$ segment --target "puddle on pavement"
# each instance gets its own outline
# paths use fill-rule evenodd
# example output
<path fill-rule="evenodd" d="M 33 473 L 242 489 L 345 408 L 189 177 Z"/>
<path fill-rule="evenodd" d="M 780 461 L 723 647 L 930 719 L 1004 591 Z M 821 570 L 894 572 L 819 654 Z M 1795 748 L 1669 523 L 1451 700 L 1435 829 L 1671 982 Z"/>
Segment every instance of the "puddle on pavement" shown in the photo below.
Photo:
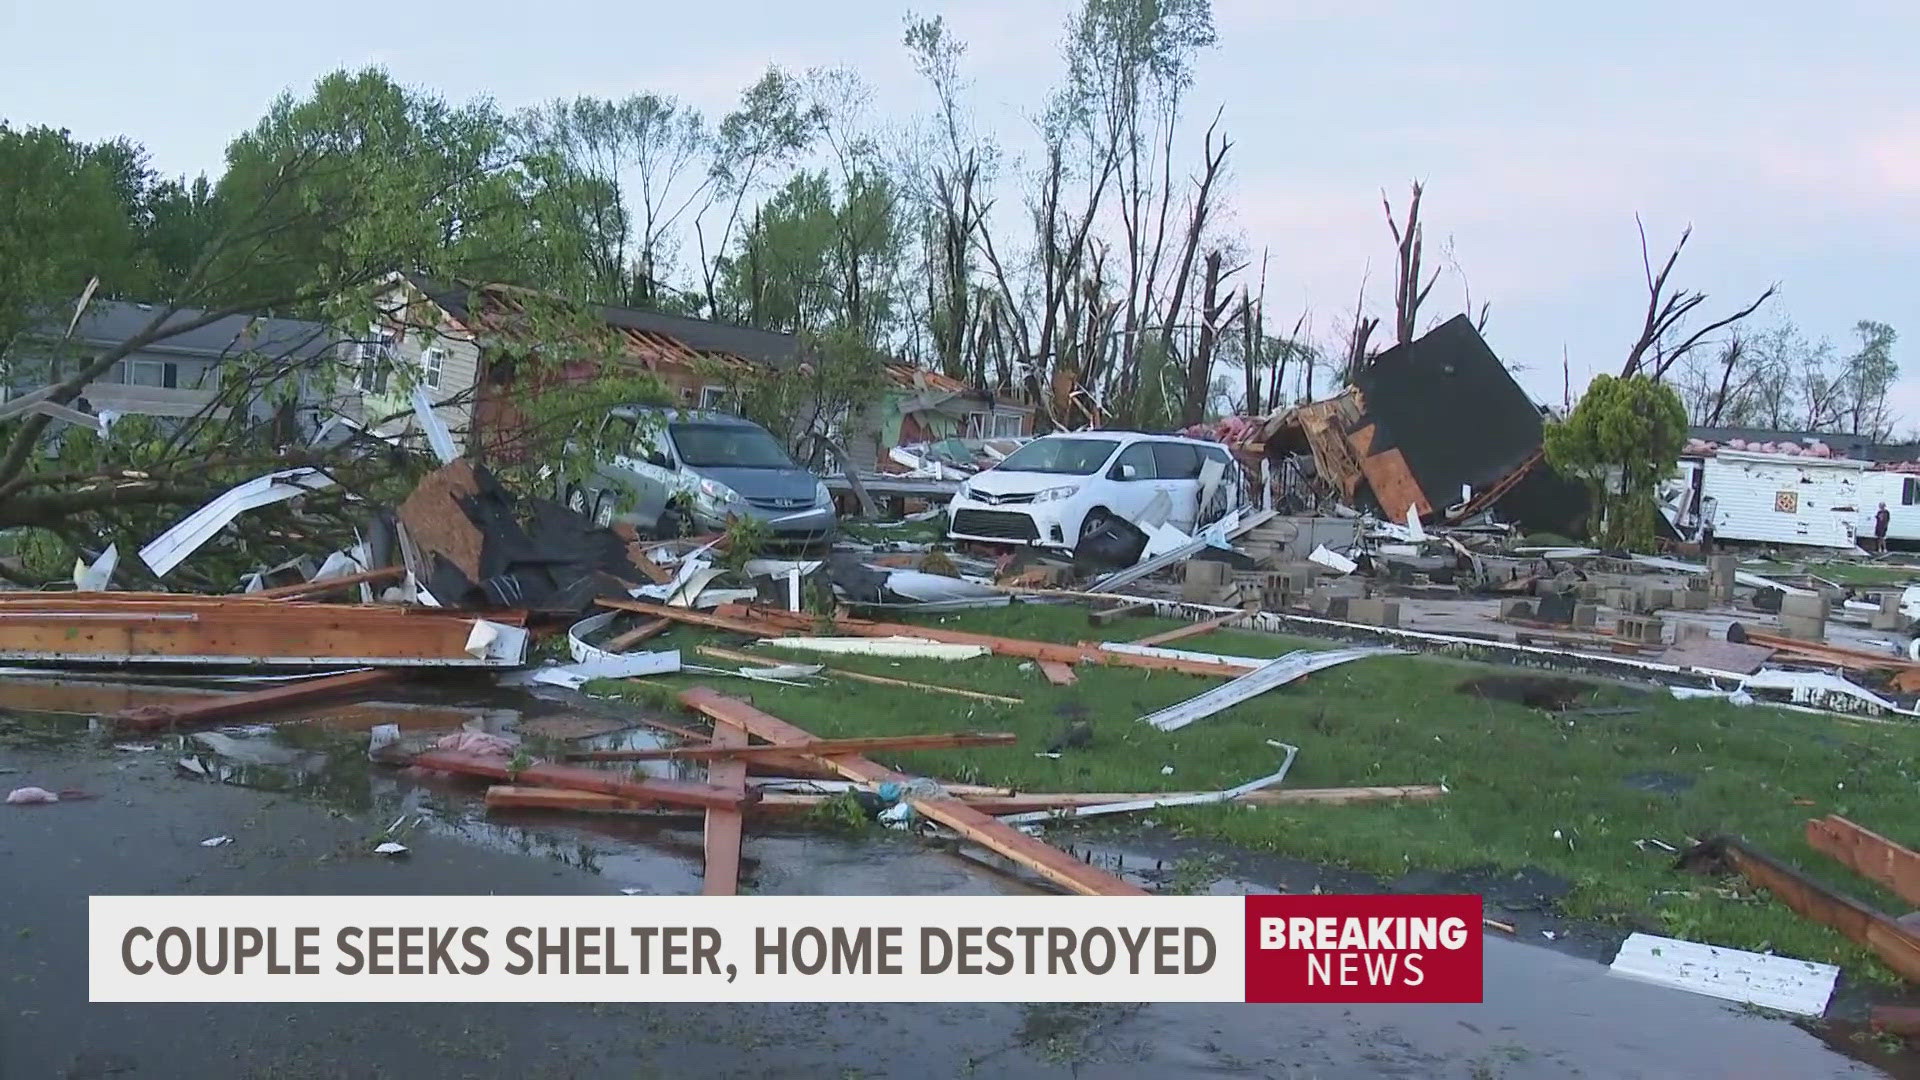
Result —
<path fill-rule="evenodd" d="M 1486 1002 L 1472 1006 L 1289 1006 L 1282 1026 L 1270 1010 L 1212 1006 L 1024 1006 L 1017 1034 L 1006 1046 L 968 1051 L 973 1066 L 1014 1067 L 1018 1059 L 1147 1075 L 1205 1072 L 1355 1076 L 1387 1074 L 1509 1077 L 1578 1075 L 1797 1076 L 1872 1075 L 1857 1057 L 1900 1075 L 1920 1075 L 1910 1055 L 1886 1056 L 1878 1042 L 1841 1023 L 1815 1031 L 1699 996 L 1614 978 L 1601 963 L 1489 935 L 1486 940 Z M 609 892 L 687 896 L 701 888 L 703 819 L 697 814 L 595 814 L 485 811 L 482 782 L 373 764 L 365 755 L 370 729 L 391 722 L 410 740 L 463 729 L 523 735 L 541 757 L 565 748 L 644 748 L 664 745 L 662 733 L 596 713 L 590 698 L 487 694 L 452 703 L 399 701 L 313 707 L 270 724 L 234 725 L 160 739 L 162 751 L 196 764 L 181 770 L 202 780 L 298 794 L 394 828 L 395 839 L 426 833 L 597 873 Z M 798 895 L 1024 894 L 1047 891 L 1016 868 L 983 852 L 880 831 L 835 833 L 794 822 L 768 822 L 753 828 L 743 853 L 742 878 L 752 893 Z M 1075 854 L 1164 892 L 1229 895 L 1278 890 L 1274 882 L 1205 854 L 1171 859 L 1164 850 L 1133 851 L 1109 834 L 1087 844 L 1056 840 Z M 118 708 L 155 700 L 153 689 L 111 685 L 1 690 L 0 743 L 26 732 L 52 746 L 87 731 L 88 703 Z M 649 761 L 646 770 L 667 773 L 689 766 Z M 25 700 L 51 709 L 14 713 Z"/>

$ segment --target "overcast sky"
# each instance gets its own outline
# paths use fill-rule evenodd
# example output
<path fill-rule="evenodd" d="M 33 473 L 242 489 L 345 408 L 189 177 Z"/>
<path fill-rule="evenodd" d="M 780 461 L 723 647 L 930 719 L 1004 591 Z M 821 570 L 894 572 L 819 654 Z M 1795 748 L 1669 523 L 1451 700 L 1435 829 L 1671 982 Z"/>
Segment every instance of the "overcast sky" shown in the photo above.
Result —
<path fill-rule="evenodd" d="M 1776 279 L 1783 289 L 1770 311 L 1847 347 L 1856 319 L 1886 320 L 1902 331 L 1901 432 L 1920 423 L 1920 71 L 1913 62 L 1920 7 L 1911 0 L 1832 0 L 1816 5 L 1748 0 L 1632 0 L 1572 5 L 1524 0 L 1214 0 L 1220 46 L 1200 59 L 1190 112 L 1225 109 L 1223 125 L 1236 141 L 1230 199 L 1252 250 L 1269 249 L 1269 314 L 1283 332 L 1304 307 L 1327 337 L 1347 319 L 1363 273 L 1371 267 L 1373 308 L 1389 307 L 1392 253 L 1379 202 L 1383 186 L 1401 203 L 1408 180 L 1423 177 L 1430 266 L 1450 239 L 1477 303 L 1492 301 L 1489 340 L 1539 398 L 1559 402 L 1563 348 L 1577 389 L 1593 371 L 1617 371 L 1645 313 L 1634 212 L 1642 213 L 1658 255 L 1689 222 L 1696 231 L 1675 280 L 1710 293 L 1709 313 L 1738 306 Z M 874 86 L 880 110 L 904 119 L 931 104 L 899 45 L 904 11 L 941 12 L 970 49 L 966 64 L 981 125 L 1017 133 L 1060 73 L 1057 48 L 1067 0 L 610 3 L 469 1 L 456 6 L 335 0 L 319 7 L 219 0 L 165 4 L 0 0 L 0 118 L 68 127 L 87 140 L 125 133 L 148 147 L 164 173 L 218 171 L 226 141 L 256 120 L 274 95 L 340 66 L 384 65 L 398 80 L 459 98 L 489 94 L 506 109 L 579 93 L 615 97 L 642 90 L 677 95 L 717 117 L 765 67 L 852 66 Z M 1460 281 L 1444 277 L 1429 304 L 1458 310 Z"/>

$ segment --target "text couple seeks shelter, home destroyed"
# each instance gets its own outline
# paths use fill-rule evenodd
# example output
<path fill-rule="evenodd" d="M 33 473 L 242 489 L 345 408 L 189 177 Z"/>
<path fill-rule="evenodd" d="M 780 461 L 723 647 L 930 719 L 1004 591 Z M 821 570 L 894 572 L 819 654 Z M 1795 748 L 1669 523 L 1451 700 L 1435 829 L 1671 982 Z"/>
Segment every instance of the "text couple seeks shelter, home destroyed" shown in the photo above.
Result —
<path fill-rule="evenodd" d="M 468 729 L 431 736 L 375 727 L 371 751 L 384 764 L 478 780 L 491 810 L 704 815 L 705 892 L 736 892 L 749 823 L 839 805 L 901 827 L 947 832 L 993 853 L 1034 883 L 1091 896 L 1137 894 L 1146 884 L 1045 841 L 1046 825 L 1192 805 L 1275 806 L 1445 799 L 1439 776 L 1415 785 L 1300 788 L 1285 783 L 1296 757 L 1316 754 L 1313 731 L 1275 732 L 1272 764 L 1225 788 L 1133 791 L 1030 791 L 888 767 L 920 751 L 1013 746 L 1069 762 L 1090 740 L 1121 738 L 1129 725 L 1205 739 L 1207 718 L 1335 668 L 1422 652 L 1632 683 L 1680 698 L 1709 697 L 1903 723 L 1920 716 L 1920 651 L 1910 635 L 1920 591 L 1862 586 L 1675 542 L 1662 554 L 1528 543 L 1525 533 L 1570 531 L 1585 511 L 1583 493 L 1544 465 L 1541 415 L 1464 318 L 1386 351 L 1342 394 L 1262 418 L 1236 418 L 1184 433 L 1220 450 L 1195 454 L 1191 511 L 1174 491 L 1065 544 L 947 542 L 899 523 L 857 524 L 825 550 L 758 551 L 752 529 L 659 540 L 503 486 L 482 463 L 446 454 L 402 505 L 333 557 L 306 551 L 312 574 L 263 574 L 252 591 L 222 595 L 114 591 L 114 552 L 76 570 L 76 590 L 0 594 L 0 657 L 24 684 L 54 673 L 137 671 L 150 684 L 215 673 L 234 685 L 112 709 L 102 723 L 120 741 L 231 723 L 262 723 L 322 704 L 345 707 L 409 686 L 499 682 L 557 695 L 666 680 L 657 701 L 627 719 L 664 733 L 657 746 L 589 749 Z M 1193 683 L 1174 704 L 1133 714 L 1067 717 L 1043 745 L 992 727 L 993 712 L 1020 704 L 1021 690 L 973 685 L 965 665 L 988 656 L 1013 657 L 1040 687 L 1061 687 L 1123 670 Z M 926 731 L 818 734 L 753 702 L 769 686 L 836 696 L 871 687 L 911 694 L 951 722 Z M 881 489 L 911 518 L 1033 443 L 953 445 L 885 471 L 841 478 Z M 323 487 L 313 470 L 289 469 L 228 493 L 140 552 L 162 577 L 243 513 Z M 948 613 L 1078 605 L 1090 609 L 1079 643 L 943 627 Z M 1205 635 L 1229 629 L 1335 640 L 1341 647 L 1252 657 L 1206 651 Z M 1884 915 L 1858 938 L 1906 978 L 1920 977 L 1920 938 Z M 1793 871 L 1729 840 L 1711 852 L 1783 897 Z M 877 658 L 950 664 L 953 677 L 908 679 L 863 669 Z M 1184 619 L 1185 627 L 1142 637 L 1122 632 L 1136 614 Z M 1876 867 L 1913 865 L 1898 843 L 1874 836 Z M 1828 908 L 1858 901 L 1785 900 L 1852 936 Z M 1855 838 L 1860 827 L 1844 821 L 1821 834 Z"/>

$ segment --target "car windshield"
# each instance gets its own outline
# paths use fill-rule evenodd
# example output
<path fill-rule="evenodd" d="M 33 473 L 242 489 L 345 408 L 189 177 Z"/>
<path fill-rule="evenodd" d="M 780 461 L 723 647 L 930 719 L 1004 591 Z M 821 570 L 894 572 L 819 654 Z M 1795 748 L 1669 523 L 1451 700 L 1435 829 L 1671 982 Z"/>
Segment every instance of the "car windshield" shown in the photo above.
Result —
<path fill-rule="evenodd" d="M 1111 455 L 1118 443 L 1108 439 L 1057 438 L 1035 440 L 1018 449 L 997 466 L 999 470 L 1086 476 L 1096 472 Z"/>
<path fill-rule="evenodd" d="M 682 462 L 689 466 L 773 469 L 798 468 L 782 447 L 764 429 L 744 425 L 679 423 L 671 426 L 671 435 Z"/>

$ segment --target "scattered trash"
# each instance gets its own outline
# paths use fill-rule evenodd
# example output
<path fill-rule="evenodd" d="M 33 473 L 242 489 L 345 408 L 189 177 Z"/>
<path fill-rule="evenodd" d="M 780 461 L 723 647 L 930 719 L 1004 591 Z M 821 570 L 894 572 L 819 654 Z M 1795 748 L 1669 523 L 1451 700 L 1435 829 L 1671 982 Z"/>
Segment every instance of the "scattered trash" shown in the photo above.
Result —
<path fill-rule="evenodd" d="M 6 803 L 12 805 L 52 804 L 60 801 L 60 795 L 42 788 L 29 786 L 12 790 L 7 796 Z"/>
<path fill-rule="evenodd" d="M 223 846 L 233 843 L 233 839 L 229 836 L 225 835 L 220 835 L 200 841 L 200 846 L 209 848 Z"/>
<path fill-rule="evenodd" d="M 409 848 L 405 845 L 396 842 L 388 841 L 380 844 L 374 848 L 374 853 L 390 857 L 404 856 L 409 854 Z"/>

